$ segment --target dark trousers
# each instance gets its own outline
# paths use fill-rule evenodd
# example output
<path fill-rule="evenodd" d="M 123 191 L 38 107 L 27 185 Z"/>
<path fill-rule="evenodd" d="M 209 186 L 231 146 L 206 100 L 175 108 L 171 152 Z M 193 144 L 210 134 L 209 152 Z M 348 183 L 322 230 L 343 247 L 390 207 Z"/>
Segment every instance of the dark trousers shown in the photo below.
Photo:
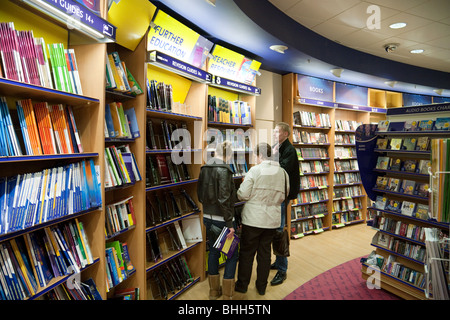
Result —
<path fill-rule="evenodd" d="M 238 274 L 235 291 L 246 293 L 251 277 L 254 258 L 256 253 L 257 269 L 257 274 L 256 285 L 257 289 L 263 291 L 266 289 L 268 276 L 270 271 L 271 259 L 271 245 L 276 229 L 266 229 L 242 225 L 242 231 L 240 245 L 238 269 Z"/>

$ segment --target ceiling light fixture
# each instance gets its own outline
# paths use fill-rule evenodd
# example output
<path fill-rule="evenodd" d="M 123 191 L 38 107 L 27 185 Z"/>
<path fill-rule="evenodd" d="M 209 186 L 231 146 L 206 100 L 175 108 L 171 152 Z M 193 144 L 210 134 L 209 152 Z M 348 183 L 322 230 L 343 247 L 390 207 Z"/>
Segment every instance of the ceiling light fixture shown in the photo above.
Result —
<path fill-rule="evenodd" d="M 216 6 L 216 0 L 205 0 L 207 3 L 213 6 Z"/>
<path fill-rule="evenodd" d="M 398 23 L 394 23 L 389 26 L 392 29 L 400 29 L 406 27 L 407 24 L 403 22 L 396 22 Z"/>
<path fill-rule="evenodd" d="M 389 86 L 393 88 L 397 83 L 397 81 L 385 81 L 384 83 Z"/>
<path fill-rule="evenodd" d="M 425 50 L 423 49 L 413 49 L 415 50 L 411 50 L 410 53 L 417 54 L 423 53 Z"/>
<path fill-rule="evenodd" d="M 331 69 L 330 72 L 335 76 L 340 78 L 342 73 L 345 70 L 341 68 L 333 68 L 335 69 Z"/>
<path fill-rule="evenodd" d="M 285 54 L 284 53 L 284 51 L 288 49 L 288 47 L 284 45 L 274 45 L 270 46 L 270 49 L 279 53 Z"/>

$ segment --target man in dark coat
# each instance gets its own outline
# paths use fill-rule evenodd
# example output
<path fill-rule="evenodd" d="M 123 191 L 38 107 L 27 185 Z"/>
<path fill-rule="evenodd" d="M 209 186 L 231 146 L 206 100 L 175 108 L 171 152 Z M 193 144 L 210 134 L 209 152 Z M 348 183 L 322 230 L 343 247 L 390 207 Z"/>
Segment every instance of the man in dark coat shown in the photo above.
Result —
<path fill-rule="evenodd" d="M 274 147 L 274 153 L 276 158 L 277 156 L 281 167 L 286 171 L 289 177 L 290 189 L 287 199 L 281 204 L 281 225 L 279 230 L 282 231 L 286 224 L 287 214 L 286 210 L 290 200 L 297 198 L 300 185 L 300 181 L 299 164 L 296 150 L 289 140 L 291 130 L 289 124 L 281 122 L 277 124 L 274 130 L 274 139 L 276 143 Z M 279 270 L 271 282 L 271 285 L 278 285 L 283 283 L 287 276 L 287 270 L 288 262 L 287 257 L 276 256 L 276 260 L 270 268 Z"/>

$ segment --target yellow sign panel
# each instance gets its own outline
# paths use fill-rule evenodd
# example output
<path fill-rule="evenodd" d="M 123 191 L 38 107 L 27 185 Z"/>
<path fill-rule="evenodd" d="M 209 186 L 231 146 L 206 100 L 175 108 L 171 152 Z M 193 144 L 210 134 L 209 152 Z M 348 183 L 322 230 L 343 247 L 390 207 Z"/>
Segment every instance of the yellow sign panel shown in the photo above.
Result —
<path fill-rule="evenodd" d="M 202 67 L 210 50 L 214 44 L 196 32 L 179 22 L 164 12 L 159 10 L 151 26 L 148 37 L 147 48 L 148 51 L 155 50 L 168 54 L 172 57 L 180 60 L 200 68 Z"/>
<path fill-rule="evenodd" d="M 222 46 L 216 44 L 212 53 L 213 58 L 208 61 L 208 71 L 214 75 L 241 82 L 251 84 L 261 64 L 260 62 L 247 58 L 243 55 Z"/>

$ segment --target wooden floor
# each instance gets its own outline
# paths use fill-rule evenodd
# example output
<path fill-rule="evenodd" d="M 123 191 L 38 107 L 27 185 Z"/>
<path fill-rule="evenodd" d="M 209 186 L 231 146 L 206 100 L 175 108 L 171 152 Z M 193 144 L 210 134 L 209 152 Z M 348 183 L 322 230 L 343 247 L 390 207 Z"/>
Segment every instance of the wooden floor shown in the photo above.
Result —
<path fill-rule="evenodd" d="M 276 273 L 276 270 L 271 270 L 265 296 L 260 296 L 257 292 L 255 287 L 256 271 L 256 260 L 253 266 L 252 279 L 247 292 L 247 299 L 252 300 L 281 300 L 293 291 L 306 282 L 318 275 L 340 264 L 359 257 L 369 254 L 374 248 L 370 245 L 373 235 L 377 232 L 362 222 L 361 224 L 349 226 L 339 229 L 334 229 L 330 231 L 326 231 L 320 234 L 307 236 L 301 239 L 292 240 L 290 245 L 291 255 L 288 259 L 288 269 L 287 278 L 282 285 L 275 286 L 271 286 L 270 282 Z M 177 300 L 207 300 L 209 291 L 208 279 L 197 284 L 178 297 Z"/>

